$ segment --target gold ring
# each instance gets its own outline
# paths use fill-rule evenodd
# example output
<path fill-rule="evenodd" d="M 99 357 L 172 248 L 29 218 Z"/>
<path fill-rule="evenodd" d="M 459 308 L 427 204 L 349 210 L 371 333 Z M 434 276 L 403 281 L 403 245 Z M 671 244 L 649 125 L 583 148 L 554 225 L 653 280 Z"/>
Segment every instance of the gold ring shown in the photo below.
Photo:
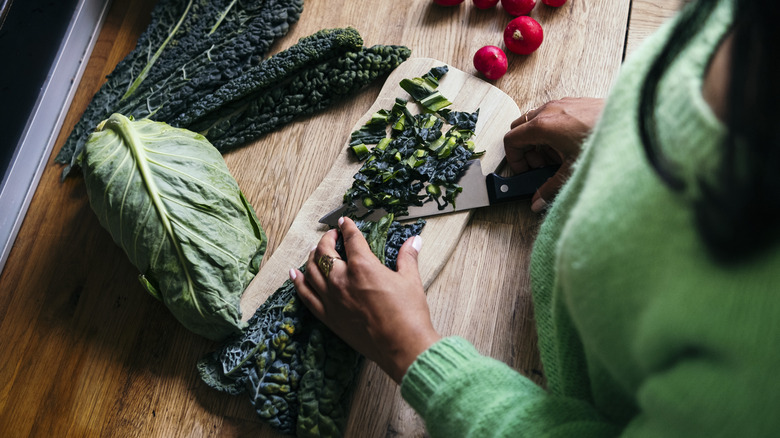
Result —
<path fill-rule="evenodd" d="M 325 254 L 324 254 L 319 257 L 317 261 L 317 265 L 322 274 L 327 278 L 328 278 L 330 272 L 333 266 L 334 261 L 339 257 L 335 257 Z"/>

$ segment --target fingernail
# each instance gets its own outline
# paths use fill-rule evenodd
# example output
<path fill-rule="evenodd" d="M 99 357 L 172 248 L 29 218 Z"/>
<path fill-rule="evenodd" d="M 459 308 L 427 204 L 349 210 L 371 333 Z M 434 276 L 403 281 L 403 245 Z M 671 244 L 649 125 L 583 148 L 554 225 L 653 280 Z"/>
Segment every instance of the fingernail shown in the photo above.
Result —
<path fill-rule="evenodd" d="M 338 220 L 338 226 L 340 229 L 344 221 L 344 217 L 340 217 Z"/>
<path fill-rule="evenodd" d="M 542 198 L 540 197 L 532 203 L 531 207 L 532 211 L 538 213 L 542 211 L 547 208 L 547 202 Z"/>
<path fill-rule="evenodd" d="M 297 277 L 297 275 L 296 270 L 291 268 L 289 271 L 289 276 L 291 281 L 292 280 L 294 281 Z"/>
<path fill-rule="evenodd" d="M 412 246 L 418 253 L 421 249 L 422 243 L 422 238 L 418 235 L 417 235 L 413 237 Z"/>

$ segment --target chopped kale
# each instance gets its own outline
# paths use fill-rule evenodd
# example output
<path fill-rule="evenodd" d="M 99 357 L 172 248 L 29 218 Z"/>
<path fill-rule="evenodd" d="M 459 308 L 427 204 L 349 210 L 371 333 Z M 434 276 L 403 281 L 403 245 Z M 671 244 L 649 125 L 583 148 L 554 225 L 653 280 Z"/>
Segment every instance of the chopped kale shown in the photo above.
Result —
<path fill-rule="evenodd" d="M 400 82 L 400 86 L 411 95 L 414 100 L 418 102 L 431 112 L 436 112 L 452 104 L 451 102 L 443 96 L 437 88 L 440 80 L 448 70 L 448 66 L 434 67 L 427 73 L 421 77 L 404 79 Z"/>
<path fill-rule="evenodd" d="M 385 118 L 372 118 L 368 123 L 352 134 L 353 147 L 362 145 L 358 158 L 366 160 L 354 178 L 353 184 L 344 197 L 344 203 L 362 202 L 368 209 L 382 208 L 397 215 L 404 215 L 410 206 L 418 206 L 431 201 L 444 205 L 454 203 L 457 195 L 463 190 L 457 183 L 469 161 L 481 155 L 481 151 L 476 153 L 473 140 L 479 109 L 472 113 L 442 109 L 436 113 L 426 112 L 413 116 L 407 107 L 408 102 L 397 98 L 393 108 L 380 112 L 387 115 L 385 124 L 380 126 L 379 122 Z M 434 87 L 447 71 L 446 66 L 435 68 L 417 80 L 424 82 L 427 87 Z M 446 133 L 442 132 L 445 120 L 450 126 Z M 377 144 L 369 153 L 366 144 Z M 407 78 L 402 83 L 409 83 Z"/>
<path fill-rule="evenodd" d="M 447 122 L 449 124 L 461 130 L 465 130 L 475 132 L 479 109 L 473 113 L 453 111 L 447 109 L 443 109 L 438 112 Z"/>

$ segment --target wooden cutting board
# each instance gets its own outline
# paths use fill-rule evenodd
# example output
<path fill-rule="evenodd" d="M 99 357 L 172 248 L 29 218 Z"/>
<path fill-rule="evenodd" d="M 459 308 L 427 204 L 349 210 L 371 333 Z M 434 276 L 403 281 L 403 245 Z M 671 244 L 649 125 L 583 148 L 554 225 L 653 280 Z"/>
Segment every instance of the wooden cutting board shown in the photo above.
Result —
<path fill-rule="evenodd" d="M 272 254 L 264 262 L 259 272 L 244 292 L 241 302 L 241 309 L 244 320 L 248 320 L 256 310 L 288 277 L 290 268 L 301 266 L 328 227 L 318 222 L 320 218 L 341 204 L 344 193 L 352 184 L 354 175 L 362 165 L 347 148 L 351 131 L 343 133 L 344 147 L 324 179 L 304 204 L 283 240 Z M 482 167 L 484 172 L 495 171 L 504 159 L 503 137 L 513 120 L 520 116 L 520 111 L 514 100 L 497 88 L 480 78 L 449 66 L 449 72 L 440 80 L 439 91 L 453 103 L 449 108 L 453 110 L 472 112 L 479 109 L 475 141 L 477 151 L 483 150 Z M 450 257 L 471 215 L 471 210 L 428 218 L 422 233 L 423 246 L 418 258 L 421 277 L 425 288 L 429 286 Z M 391 109 L 397 97 L 410 99 L 409 95 L 398 85 L 402 79 L 422 76 L 432 68 L 447 64 L 431 58 L 411 58 L 403 63 L 390 74 L 371 108 L 355 124 L 352 130 L 357 130 L 379 109 Z M 416 105 L 410 103 L 409 108 L 414 114 Z"/>

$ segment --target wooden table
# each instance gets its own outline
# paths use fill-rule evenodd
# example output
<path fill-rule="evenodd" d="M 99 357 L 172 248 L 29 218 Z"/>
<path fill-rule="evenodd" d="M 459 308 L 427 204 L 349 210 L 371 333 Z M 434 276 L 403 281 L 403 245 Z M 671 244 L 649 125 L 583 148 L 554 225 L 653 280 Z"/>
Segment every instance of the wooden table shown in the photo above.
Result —
<path fill-rule="evenodd" d="M 206 436 L 277 436 L 258 419 L 246 398 L 219 394 L 201 382 L 194 367 L 196 360 L 216 345 L 184 330 L 162 305 L 141 289 L 135 269 L 99 224 L 89 206 L 81 177 L 59 182 L 61 167 L 52 163 L 46 169 L 0 279 L 0 429 L 2 436 L 136 436 L 153 437 Z M 443 334 L 464 336 L 482 352 L 500 359 L 536 381 L 545 382 L 537 351 L 527 269 L 530 249 L 540 221 L 525 202 L 475 212 L 451 258 L 427 292 L 435 326 Z M 626 53 L 676 9 L 682 0 L 572 0 L 560 10 L 538 5 L 532 15 L 544 26 L 546 41 L 532 57 L 510 56 L 509 73 L 494 84 L 514 98 L 522 111 L 563 96 L 606 96 Z M 256 210 L 270 240 L 267 255 L 272 254 L 310 193 L 314 190 L 345 143 L 351 127 L 373 102 L 382 84 L 376 83 L 350 100 L 293 124 L 225 157 L 237 181 Z M 428 0 L 398 2 L 378 1 L 307 0 L 302 18 L 272 50 L 278 51 L 321 28 L 355 26 L 368 44 L 402 44 L 411 48 L 414 56 L 435 58 L 473 74 L 472 53 L 485 44 L 502 46 L 501 33 L 510 18 L 502 9 L 479 11 L 468 1 L 455 9 L 435 6 Z M 360 374 L 346 435 L 354 437 L 424 436 L 424 425 L 400 396 L 397 386 L 371 363 Z M 132 47 L 147 22 L 154 0 L 114 3 L 57 143 L 55 154 L 103 79 Z"/>

